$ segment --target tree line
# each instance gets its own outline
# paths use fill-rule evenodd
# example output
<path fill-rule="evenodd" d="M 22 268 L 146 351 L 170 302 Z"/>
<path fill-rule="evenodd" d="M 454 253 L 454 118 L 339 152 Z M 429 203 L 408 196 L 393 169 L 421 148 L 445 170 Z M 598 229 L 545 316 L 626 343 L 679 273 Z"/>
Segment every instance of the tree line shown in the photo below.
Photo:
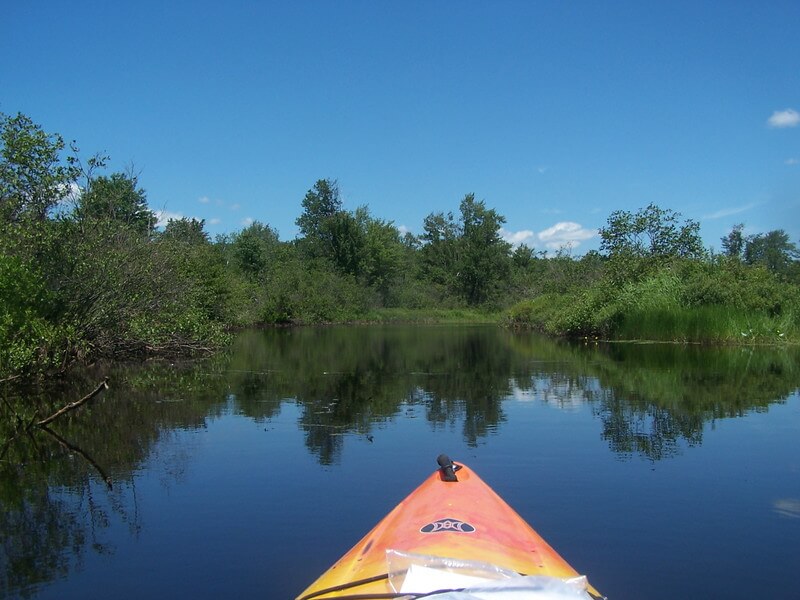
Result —
<path fill-rule="evenodd" d="M 722 242 L 723 253 L 717 255 L 703 248 L 697 223 L 653 204 L 635 213 L 615 211 L 601 230 L 601 251 L 574 258 L 566 248 L 552 256 L 523 245 L 514 248 L 499 235 L 505 218 L 469 193 L 463 197 L 456 212 L 433 212 L 425 218 L 421 235 L 403 233 L 391 222 L 372 215 L 367 206 L 346 210 L 335 180 L 320 179 L 302 197 L 297 239 L 283 242 L 268 224 L 256 222 L 240 231 L 211 239 L 202 220 L 175 218 L 160 230 L 135 171 L 104 174 L 109 158 L 99 153 L 84 160 L 75 142 L 67 145 L 59 134 L 50 134 L 24 114 L 0 115 L 0 377 L 26 372 L 62 370 L 76 360 L 148 354 L 203 352 L 221 346 L 231 328 L 263 324 L 339 322 L 375 319 L 376 311 L 424 311 L 470 308 L 496 313 L 507 310 L 507 322 L 565 335 L 616 334 L 633 307 L 627 300 L 652 296 L 683 309 L 716 304 L 797 324 L 798 249 L 781 230 L 749 236 L 737 224 Z M 643 295 L 635 286 L 656 290 Z"/>

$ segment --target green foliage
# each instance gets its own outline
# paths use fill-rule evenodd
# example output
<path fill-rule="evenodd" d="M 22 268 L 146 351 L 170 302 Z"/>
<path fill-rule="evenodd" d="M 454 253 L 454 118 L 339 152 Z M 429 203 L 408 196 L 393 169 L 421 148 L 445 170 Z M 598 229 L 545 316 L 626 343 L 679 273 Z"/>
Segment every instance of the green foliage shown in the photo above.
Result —
<path fill-rule="evenodd" d="M 203 246 L 209 244 L 209 235 L 204 231 L 205 219 L 198 220 L 194 218 L 189 219 L 184 217 L 179 219 L 169 219 L 161 236 L 162 239 L 178 242 L 186 246 L 191 247 Z"/>
<path fill-rule="evenodd" d="M 62 368 L 72 360 L 145 353 L 186 352 L 212 348 L 224 341 L 223 328 L 232 321 L 235 311 L 230 290 L 238 289 L 227 275 L 222 253 L 210 245 L 201 222 L 185 220 L 173 222 L 161 236 L 152 236 L 155 217 L 147 206 L 145 193 L 134 176 L 119 174 L 95 177 L 92 171 L 104 165 L 104 157 L 94 156 L 83 166 L 74 154 L 63 164 L 58 155 L 65 145 L 59 136 L 46 134 L 27 117 L 2 118 L 0 164 L 3 228 L 0 234 L 0 292 L 3 301 L 0 319 L 0 376 L 16 372 Z M 51 210 L 76 188 L 79 177 L 85 180 L 72 213 Z"/>
<path fill-rule="evenodd" d="M 509 311 L 507 321 L 514 326 L 530 326 L 557 335 L 711 343 L 782 343 L 800 340 L 800 288 L 784 282 L 765 269 L 748 267 L 736 260 L 722 258 L 715 262 L 683 259 L 666 264 L 659 269 L 651 269 L 647 275 L 620 284 L 610 275 L 581 290 L 553 295 L 542 295 L 531 301 L 518 304 Z"/>
<path fill-rule="evenodd" d="M 399 232 L 393 223 L 371 218 L 367 214 L 364 223 L 364 236 L 363 255 L 360 267 L 361 276 L 366 285 L 375 290 L 380 297 L 382 305 L 387 306 L 396 298 L 396 288 L 400 282 L 401 274 L 404 264 L 405 250 L 400 237 Z"/>
<path fill-rule="evenodd" d="M 256 282 L 264 279 L 268 274 L 276 259 L 276 254 L 280 245 L 277 232 L 268 226 L 256 221 L 231 238 L 230 242 L 232 255 L 236 265 L 248 280 Z"/>
<path fill-rule="evenodd" d="M 295 220 L 301 235 L 303 248 L 307 255 L 313 258 L 325 257 L 330 258 L 336 253 L 336 245 L 342 241 L 336 237 L 342 224 L 336 222 L 336 217 L 342 212 L 342 202 L 340 198 L 338 184 L 335 180 L 322 179 L 317 181 L 307 193 L 301 204 L 304 212 Z"/>
<path fill-rule="evenodd" d="M 138 180 L 137 176 L 121 173 L 114 173 L 110 177 L 100 176 L 90 179 L 89 184 L 80 197 L 74 213 L 74 217 L 89 224 L 98 221 L 113 221 L 131 229 L 141 235 L 149 235 L 155 227 L 157 220 L 153 212 L 148 208 L 145 191 L 138 187 Z"/>
<path fill-rule="evenodd" d="M 404 251 L 404 246 L 397 229 L 392 223 L 373 218 L 366 207 L 360 207 L 355 212 L 343 211 L 337 183 L 330 180 L 318 180 L 302 201 L 304 212 L 296 221 L 302 237 L 298 241 L 298 246 L 308 261 L 326 261 L 340 276 L 351 277 L 374 292 L 384 305 L 391 302 L 393 290 L 398 282 Z"/>
<path fill-rule="evenodd" d="M 747 238 L 744 250 L 744 261 L 751 265 L 761 265 L 773 272 L 786 276 L 797 273 L 794 262 L 800 259 L 800 252 L 795 244 L 790 242 L 788 235 L 782 230 L 775 230 L 767 233 L 754 235 Z"/>
<path fill-rule="evenodd" d="M 421 257 L 424 277 L 448 292 L 455 295 L 468 305 L 474 306 L 498 300 L 500 291 L 505 289 L 509 283 L 511 271 L 511 246 L 500 237 L 499 230 L 506 220 L 493 209 L 487 209 L 484 201 L 476 201 L 473 194 L 467 194 L 460 204 L 460 218 L 457 222 L 452 213 L 432 213 L 426 217 L 422 237 Z"/>
<path fill-rule="evenodd" d="M 496 296 L 496 292 L 507 282 L 510 272 L 510 264 L 509 257 L 511 246 L 501 238 L 499 231 L 501 226 L 505 223 L 505 218 L 492 209 L 487 209 L 484 201 L 475 201 L 474 194 L 468 194 L 460 204 L 462 231 L 459 267 L 457 275 L 458 290 L 470 306 L 483 304 Z"/>
<path fill-rule="evenodd" d="M 566 252 L 560 251 L 553 256 L 548 257 L 543 253 L 531 256 L 521 261 L 515 251 L 514 267 L 512 272 L 513 284 L 517 289 L 516 293 L 525 298 L 542 294 L 565 293 L 585 288 L 603 275 L 606 262 L 597 252 L 590 252 L 579 259 L 575 259 Z"/>
<path fill-rule="evenodd" d="M 423 228 L 424 232 L 420 237 L 422 244 L 420 255 L 423 276 L 432 283 L 449 290 L 456 288 L 456 274 L 458 273 L 460 228 L 451 212 L 445 213 L 430 213 L 424 220 Z"/>
<path fill-rule="evenodd" d="M 425 217 L 422 235 L 402 234 L 393 223 L 373 217 L 366 206 L 344 211 L 337 181 L 319 179 L 302 200 L 298 240 L 283 243 L 273 228 L 257 221 L 241 231 L 210 241 L 202 221 L 184 218 L 170 221 L 161 233 L 154 231 L 155 219 L 136 176 L 130 174 L 94 175 L 106 160 L 97 154 L 82 165 L 72 144 L 72 154 L 62 161 L 64 141 L 22 116 L 0 118 L 0 295 L 0 374 L 60 367 L 75 359 L 210 349 L 224 342 L 226 328 L 259 324 L 324 323 L 423 317 L 487 320 L 486 311 L 514 304 L 505 320 L 514 327 L 530 326 L 557 335 L 747 342 L 798 339 L 800 265 L 797 248 L 781 230 L 743 238 L 740 224 L 722 241 L 726 256 L 706 257 L 700 242 L 698 224 L 652 204 L 636 213 L 614 211 L 601 231 L 603 253 L 591 252 L 578 259 L 565 250 L 553 256 L 522 246 L 513 250 L 499 235 L 505 218 L 468 193 L 459 204 L 459 214 L 435 212 Z M 63 201 L 70 193 L 75 203 L 71 213 Z"/>
<path fill-rule="evenodd" d="M 65 145 L 62 137 L 56 134 L 48 134 L 28 117 L 22 114 L 12 117 L 0 113 L 0 220 L 4 222 L 18 222 L 24 220 L 43 221 L 54 206 L 68 194 L 71 184 L 77 180 L 80 172 L 73 159 L 64 165 L 59 156 Z"/>
<path fill-rule="evenodd" d="M 638 257 L 700 257 L 705 253 L 699 233 L 699 223 L 692 220 L 680 223 L 680 213 L 651 204 L 633 214 L 628 211 L 615 211 L 609 216 L 606 227 L 600 228 L 601 250 L 611 257 L 622 255 Z"/>
<path fill-rule="evenodd" d="M 33 265 L 23 263 L 19 258 L 0 254 L 0 374 L 21 371 L 36 363 L 48 366 L 58 359 L 56 351 L 61 342 L 61 332 L 47 319 L 52 310 L 53 298 L 40 274 Z"/>
<path fill-rule="evenodd" d="M 71 249 L 67 263 L 52 274 L 59 288 L 59 319 L 73 325 L 79 340 L 79 353 L 109 355 L 136 353 L 157 349 L 188 348 L 206 345 L 201 341 L 213 338 L 217 331 L 212 327 L 215 297 L 209 296 L 201 278 L 210 279 L 213 263 L 209 259 L 199 263 L 202 250 L 191 252 L 182 244 L 173 240 L 153 242 L 127 227 L 120 228 L 114 221 L 100 221 L 86 231 L 65 222 L 62 233 L 64 244 Z M 187 319 L 198 321 L 190 324 Z"/>
<path fill-rule="evenodd" d="M 516 328 L 530 328 L 550 334 L 559 334 L 563 333 L 555 328 L 555 324 L 567 308 L 570 298 L 564 294 L 542 294 L 532 299 L 519 302 L 506 311 L 503 322 L 508 326 Z"/>
<path fill-rule="evenodd" d="M 725 237 L 721 238 L 721 242 L 724 254 L 730 258 L 740 259 L 743 254 L 745 246 L 745 238 L 743 234 L 744 224 L 739 223 L 733 226 L 732 230 Z"/>

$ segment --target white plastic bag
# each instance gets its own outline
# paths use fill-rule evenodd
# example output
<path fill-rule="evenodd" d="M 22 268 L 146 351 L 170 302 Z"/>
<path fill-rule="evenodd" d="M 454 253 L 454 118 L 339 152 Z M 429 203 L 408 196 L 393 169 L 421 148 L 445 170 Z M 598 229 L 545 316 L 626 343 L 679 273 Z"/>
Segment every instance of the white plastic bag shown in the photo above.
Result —
<path fill-rule="evenodd" d="M 443 590 L 441 594 L 436 594 L 428 597 L 438 600 L 564 600 L 589 599 L 586 577 L 582 576 L 567 580 L 545 576 L 523 576 L 513 571 L 488 563 L 428 555 L 416 554 L 387 549 L 387 563 L 390 585 L 396 593 L 427 593 Z"/>

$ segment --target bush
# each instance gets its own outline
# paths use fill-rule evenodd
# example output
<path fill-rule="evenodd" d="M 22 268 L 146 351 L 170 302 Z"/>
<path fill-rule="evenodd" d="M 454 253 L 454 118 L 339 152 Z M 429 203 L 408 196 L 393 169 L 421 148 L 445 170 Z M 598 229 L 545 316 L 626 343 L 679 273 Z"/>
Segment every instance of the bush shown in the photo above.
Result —
<path fill-rule="evenodd" d="M 57 362 L 64 342 L 64 332 L 51 322 L 48 317 L 52 310 L 52 298 L 40 273 L 35 269 L 18 258 L 0 254 L 0 375 L 4 376 L 24 370 L 37 362 L 42 368 Z"/>

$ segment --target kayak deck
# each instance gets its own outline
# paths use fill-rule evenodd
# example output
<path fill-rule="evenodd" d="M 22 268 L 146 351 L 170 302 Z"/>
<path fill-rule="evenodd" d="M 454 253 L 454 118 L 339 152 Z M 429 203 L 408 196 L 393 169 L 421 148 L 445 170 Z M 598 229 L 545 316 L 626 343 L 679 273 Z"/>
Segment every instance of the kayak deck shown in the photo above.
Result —
<path fill-rule="evenodd" d="M 456 482 L 444 481 L 443 470 L 436 471 L 396 507 L 340 559 L 299 596 L 297 600 L 355 597 L 392 597 L 394 590 L 390 584 L 387 563 L 387 551 L 393 551 L 491 564 L 523 575 L 542 575 L 564 579 L 580 576 L 537 532 L 468 467 L 461 465 Z M 596 597 L 602 597 L 590 586 L 587 590 Z"/>

